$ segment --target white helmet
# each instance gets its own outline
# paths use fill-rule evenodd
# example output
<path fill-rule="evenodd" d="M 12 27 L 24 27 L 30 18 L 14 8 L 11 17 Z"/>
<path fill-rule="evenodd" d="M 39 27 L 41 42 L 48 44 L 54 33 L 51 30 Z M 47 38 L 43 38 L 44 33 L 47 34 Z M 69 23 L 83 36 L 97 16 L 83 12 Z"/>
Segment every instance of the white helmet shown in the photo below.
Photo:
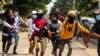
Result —
<path fill-rule="evenodd" d="M 34 10 L 33 9 L 32 14 L 36 14 L 38 12 Z"/>
<path fill-rule="evenodd" d="M 37 13 L 43 13 L 43 10 L 39 9 Z"/>

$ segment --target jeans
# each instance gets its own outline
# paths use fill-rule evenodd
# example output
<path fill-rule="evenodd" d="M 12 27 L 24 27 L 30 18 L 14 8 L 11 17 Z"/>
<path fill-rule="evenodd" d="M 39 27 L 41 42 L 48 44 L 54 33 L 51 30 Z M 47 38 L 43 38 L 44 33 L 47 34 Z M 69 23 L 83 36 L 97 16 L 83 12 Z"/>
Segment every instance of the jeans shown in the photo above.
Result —
<path fill-rule="evenodd" d="M 59 46 L 60 42 L 60 40 L 58 36 L 53 36 L 51 40 L 53 46 L 53 50 L 51 51 L 53 51 Z"/>
<path fill-rule="evenodd" d="M 15 42 L 14 49 L 13 47 L 13 52 L 17 52 L 16 51 L 18 45 L 19 37 L 19 31 L 18 33 L 17 31 L 16 36 L 14 36 Z"/>
<path fill-rule="evenodd" d="M 2 36 L 2 40 L 3 44 L 2 45 L 2 49 L 3 53 L 7 54 L 12 43 L 12 36 Z M 7 43 L 7 47 L 6 45 Z"/>
<path fill-rule="evenodd" d="M 61 47 L 59 52 L 59 56 L 62 56 L 62 53 L 64 49 L 65 44 L 67 43 L 68 44 L 68 48 L 69 48 L 67 56 L 71 56 L 72 52 L 72 39 L 67 39 L 69 40 L 65 39 L 67 40 L 61 40 Z"/>

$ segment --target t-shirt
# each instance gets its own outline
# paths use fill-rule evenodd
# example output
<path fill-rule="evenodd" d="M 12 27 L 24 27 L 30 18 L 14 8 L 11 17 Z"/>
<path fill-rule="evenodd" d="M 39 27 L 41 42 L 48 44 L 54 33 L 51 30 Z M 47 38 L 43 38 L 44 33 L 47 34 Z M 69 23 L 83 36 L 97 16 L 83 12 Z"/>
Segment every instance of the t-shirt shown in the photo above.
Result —
<path fill-rule="evenodd" d="M 58 23 L 54 23 L 50 20 L 48 20 L 48 30 L 49 28 L 51 32 L 56 32 L 57 33 L 58 32 L 59 34 L 60 30 L 62 23 L 59 19 L 57 22 Z M 55 34 L 54 33 L 54 35 L 55 35 Z"/>
<path fill-rule="evenodd" d="M 15 31 L 13 29 L 8 27 L 4 25 L 3 29 L 3 33 L 7 35 L 6 36 L 13 34 L 11 33 Z M 7 23 L 12 26 L 14 25 L 15 21 L 15 19 L 10 17 L 6 17 L 5 22 L 6 23 Z"/>
<path fill-rule="evenodd" d="M 33 20 L 33 25 L 34 23 L 36 28 L 37 27 L 39 29 L 44 28 L 42 27 L 46 26 L 47 22 L 47 20 L 43 18 L 41 19 L 37 19 L 37 18 Z M 34 32 L 34 36 L 39 36 L 39 31 L 35 30 Z"/>
<path fill-rule="evenodd" d="M 27 20 L 26 24 L 28 27 L 28 33 L 31 33 L 32 35 L 33 30 L 34 32 L 33 25 L 32 21 L 33 21 L 31 18 Z"/>
<path fill-rule="evenodd" d="M 100 34 L 100 23 L 95 23 L 94 26 L 93 26 L 91 31 L 93 32 L 97 32 L 95 33 Z"/>

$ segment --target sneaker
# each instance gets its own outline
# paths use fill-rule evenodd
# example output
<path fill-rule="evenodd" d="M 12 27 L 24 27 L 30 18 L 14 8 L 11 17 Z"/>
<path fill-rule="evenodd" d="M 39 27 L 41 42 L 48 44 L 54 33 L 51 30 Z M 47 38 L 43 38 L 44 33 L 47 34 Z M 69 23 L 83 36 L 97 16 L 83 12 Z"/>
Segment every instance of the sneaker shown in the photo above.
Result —
<path fill-rule="evenodd" d="M 8 56 L 8 54 L 4 54 L 3 56 Z"/>

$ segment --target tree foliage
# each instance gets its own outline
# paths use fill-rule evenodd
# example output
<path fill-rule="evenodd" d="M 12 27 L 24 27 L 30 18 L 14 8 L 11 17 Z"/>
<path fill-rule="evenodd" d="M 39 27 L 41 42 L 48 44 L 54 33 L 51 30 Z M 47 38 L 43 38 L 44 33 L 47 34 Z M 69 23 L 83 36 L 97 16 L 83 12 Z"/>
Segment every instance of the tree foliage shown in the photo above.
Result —
<path fill-rule="evenodd" d="M 88 13 L 87 12 L 95 8 L 94 4 L 92 4 L 90 0 L 74 0 L 76 1 L 74 6 L 76 7 L 74 9 L 79 11 L 79 13 L 80 11 L 82 15 L 87 15 Z M 65 0 L 67 1 L 63 0 L 62 1 L 58 1 L 55 5 L 55 7 L 60 9 L 61 13 L 61 14 L 66 15 L 69 10 L 72 10 L 73 4 L 73 0 Z"/>
<path fill-rule="evenodd" d="M 4 6 L 4 8 L 8 8 L 9 7 L 14 8 L 18 8 L 20 12 L 20 14 L 24 16 L 25 15 L 29 14 L 32 10 L 39 9 L 44 9 L 45 10 L 46 9 L 45 6 L 47 4 L 51 1 L 49 0 L 14 0 L 14 3 L 12 4 L 8 4 Z"/>

